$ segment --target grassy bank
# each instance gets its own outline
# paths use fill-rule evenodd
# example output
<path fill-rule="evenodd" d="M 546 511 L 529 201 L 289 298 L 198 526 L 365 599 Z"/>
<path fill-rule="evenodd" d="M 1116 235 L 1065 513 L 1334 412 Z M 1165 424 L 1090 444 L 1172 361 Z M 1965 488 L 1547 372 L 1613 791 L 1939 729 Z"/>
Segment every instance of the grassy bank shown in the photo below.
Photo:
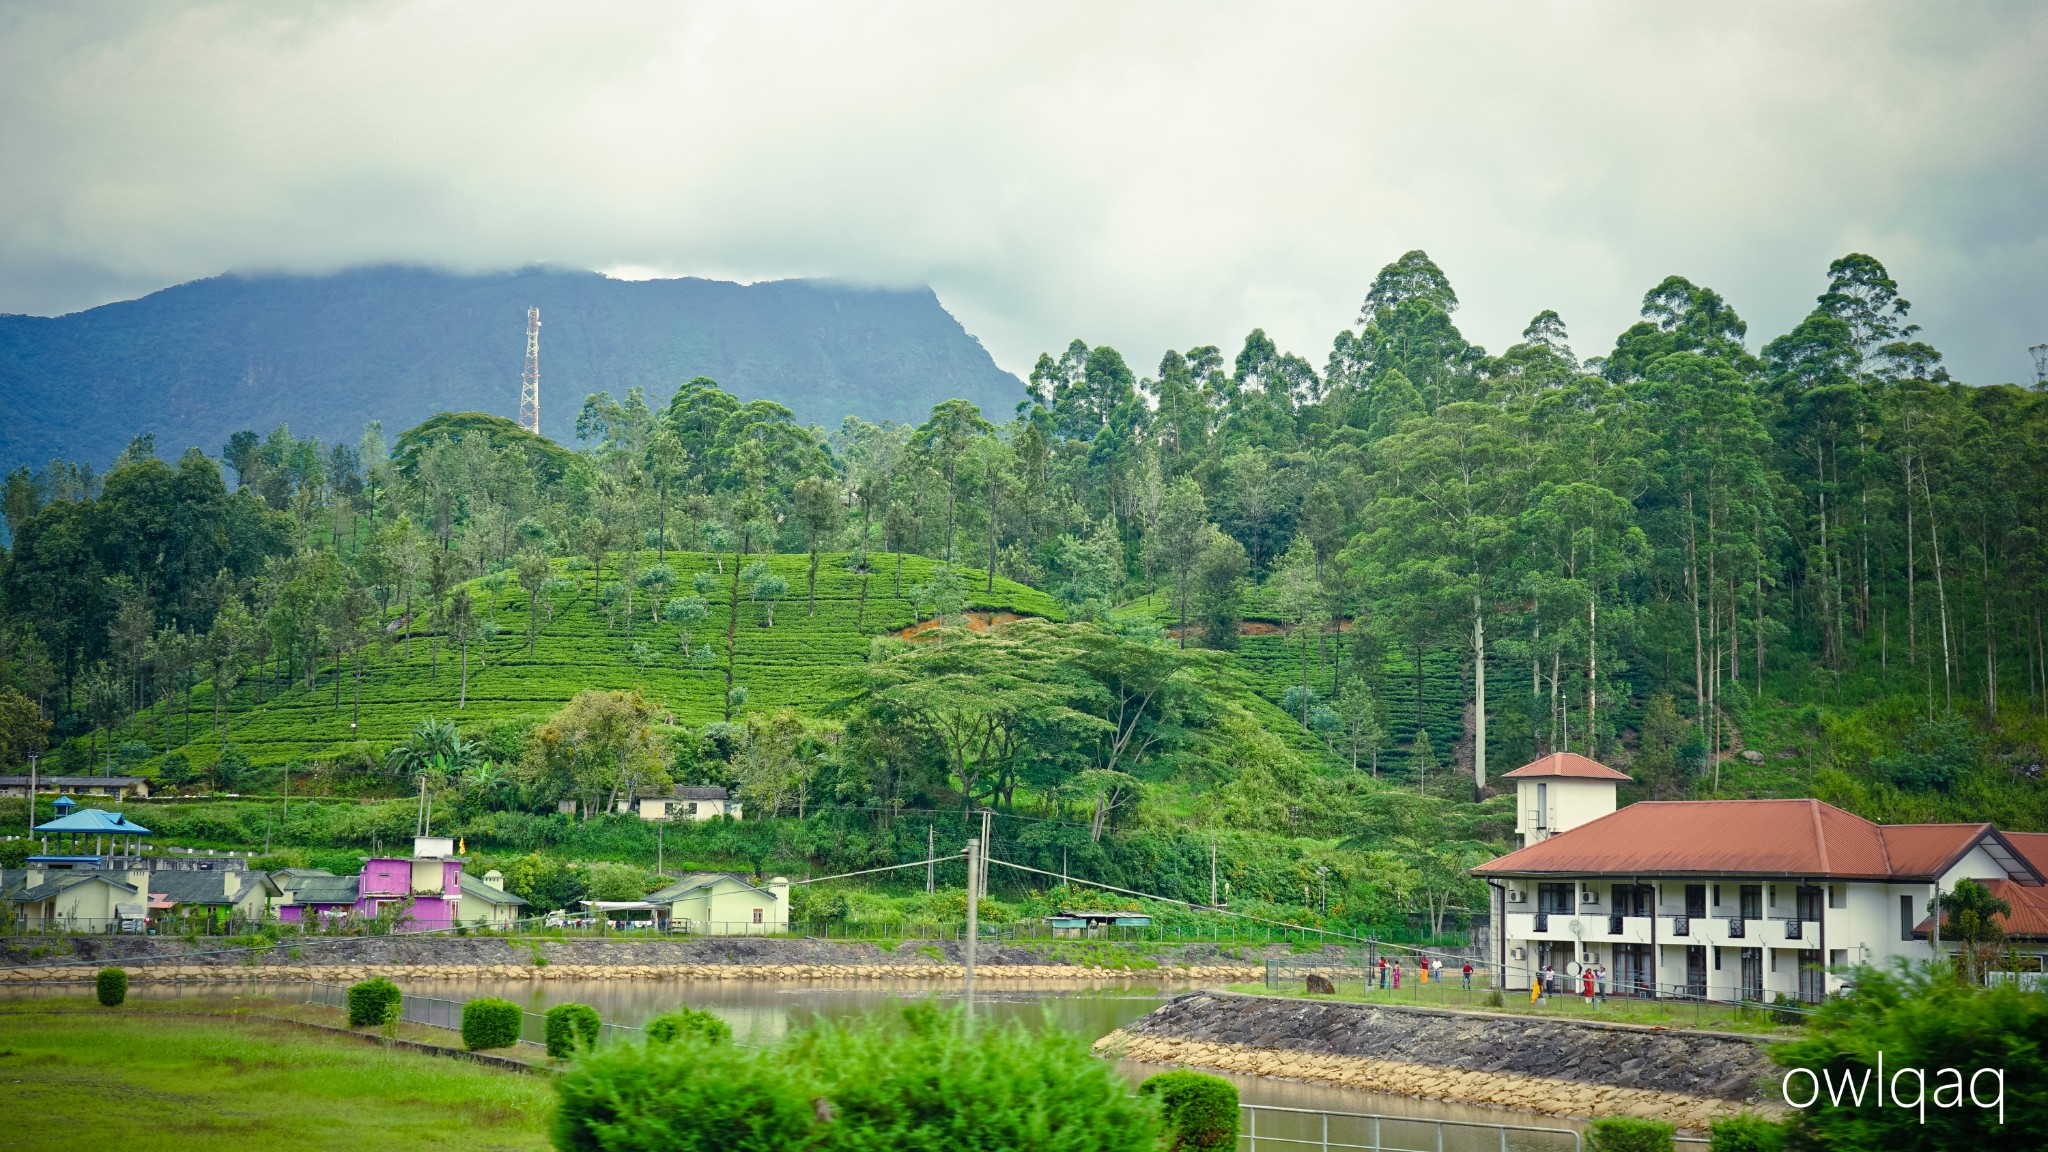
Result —
<path fill-rule="evenodd" d="M 543 1130 L 553 1102 L 548 1080 L 373 1045 L 256 1018 L 181 1016 L 137 1004 L 109 1012 L 82 996 L 0 1004 L 0 1081 L 9 1082 L 8 1118 L 0 1146 L 51 1150 L 123 1148 L 126 1152 L 239 1146 L 380 1152 L 385 1149 L 536 1149 L 548 1147 Z"/>
<path fill-rule="evenodd" d="M 1741 1008 L 1719 1003 L 1606 997 L 1590 1004 L 1580 995 L 1553 995 L 1532 1004 L 1526 991 L 1504 993 L 1498 1006 L 1488 1002 L 1489 992 L 1483 980 L 1475 979 L 1474 990 L 1462 990 L 1455 975 L 1445 984 L 1416 985 L 1411 968 L 1400 990 L 1363 989 L 1356 981 L 1337 980 L 1337 995 L 1307 993 L 1300 977 L 1289 978 L 1280 988 L 1270 988 L 1263 984 L 1230 985 L 1228 991 L 1254 995 L 1448 1009 L 1672 1028 L 1685 1028 L 1779 1036 L 1797 1036 L 1799 1028 L 1774 1022 L 1769 1009 Z"/>

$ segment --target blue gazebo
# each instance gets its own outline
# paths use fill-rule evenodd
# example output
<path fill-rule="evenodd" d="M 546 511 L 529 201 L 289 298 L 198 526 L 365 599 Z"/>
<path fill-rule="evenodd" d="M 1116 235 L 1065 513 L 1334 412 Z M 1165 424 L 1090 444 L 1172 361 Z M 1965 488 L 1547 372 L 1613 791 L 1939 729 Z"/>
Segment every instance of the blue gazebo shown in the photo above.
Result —
<path fill-rule="evenodd" d="M 92 836 L 94 855 L 140 855 L 141 837 L 153 835 L 151 830 L 129 820 L 122 813 L 111 813 L 97 809 L 83 809 L 63 815 L 36 827 L 34 831 L 42 836 L 44 852 L 49 852 L 49 835 L 54 834 L 60 837 L 71 836 L 70 846 L 73 852 L 79 851 L 83 837 Z M 56 804 L 61 810 L 69 797 L 62 797 Z"/>

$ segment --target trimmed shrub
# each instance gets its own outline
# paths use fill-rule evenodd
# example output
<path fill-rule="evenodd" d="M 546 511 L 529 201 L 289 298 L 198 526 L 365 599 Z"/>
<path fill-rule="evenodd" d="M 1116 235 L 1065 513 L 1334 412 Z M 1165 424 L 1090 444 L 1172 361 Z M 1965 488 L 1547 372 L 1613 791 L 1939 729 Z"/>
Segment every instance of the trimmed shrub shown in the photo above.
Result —
<path fill-rule="evenodd" d="M 1769 1017 L 1774 1024 L 1796 1026 L 1804 1022 L 1805 1013 L 1801 1010 L 1804 1006 L 1800 1001 L 1780 991 L 1774 997 Z"/>
<path fill-rule="evenodd" d="M 730 1044 L 672 1043 L 613 1046 L 585 1057 L 559 1080 L 553 1140 L 563 1152 L 731 1152 L 799 1148 L 822 1152 L 883 1149 L 1004 1149 L 1031 1152 L 1086 1148 L 1095 1152 L 1153 1152 L 1159 1128 L 1152 1103 L 1133 1098 L 1112 1065 L 1093 1058 L 1084 1039 L 1059 1031 L 1032 1034 L 1017 1023 L 982 1023 L 970 1034 L 961 1028 L 962 1015 L 920 1003 L 906 1006 L 899 1017 L 823 1023 L 762 1050 Z"/>
<path fill-rule="evenodd" d="M 348 1026 L 356 1028 L 381 1026 L 398 1019 L 403 993 L 392 981 L 380 977 L 361 981 L 351 986 L 348 991 Z"/>
<path fill-rule="evenodd" d="M 461 1031 L 465 1047 L 472 1051 L 513 1046 L 520 1040 L 523 1011 L 520 1006 L 504 999 L 488 997 L 468 1001 L 464 1004 Z"/>
<path fill-rule="evenodd" d="M 1781 1152 L 1786 1140 L 1787 1126 L 1753 1114 L 1744 1114 L 1712 1121 L 1710 1128 L 1710 1152 Z"/>
<path fill-rule="evenodd" d="M 96 980 L 96 994 L 98 1002 L 104 1007 L 117 1007 L 124 1003 L 128 985 L 128 976 L 124 969 L 111 967 L 99 970 Z"/>
<path fill-rule="evenodd" d="M 1175 1070 L 1150 1077 L 1139 1086 L 1140 1096 L 1158 1096 L 1161 1102 L 1162 1120 L 1172 1138 L 1168 1148 L 1177 1152 L 1205 1152 L 1236 1147 L 1240 1096 L 1234 1084 L 1219 1077 L 1183 1070 Z"/>
<path fill-rule="evenodd" d="M 691 1008 L 683 1008 L 651 1019 L 644 1025 L 647 1039 L 654 1043 L 671 1043 L 684 1038 L 716 1043 L 732 1040 L 732 1027 L 724 1020 L 710 1012 Z"/>
<path fill-rule="evenodd" d="M 601 1017 L 593 1007 L 579 1003 L 568 1003 L 551 1007 L 544 1015 L 544 1033 L 547 1053 L 551 1058 L 566 1059 L 579 1051 L 595 1048 L 601 1029 Z"/>
<path fill-rule="evenodd" d="M 1673 1125 L 1658 1121 L 1628 1117 L 1605 1117 L 1593 1121 L 1587 1128 L 1587 1146 L 1590 1152 L 1673 1152 L 1675 1129 Z"/>

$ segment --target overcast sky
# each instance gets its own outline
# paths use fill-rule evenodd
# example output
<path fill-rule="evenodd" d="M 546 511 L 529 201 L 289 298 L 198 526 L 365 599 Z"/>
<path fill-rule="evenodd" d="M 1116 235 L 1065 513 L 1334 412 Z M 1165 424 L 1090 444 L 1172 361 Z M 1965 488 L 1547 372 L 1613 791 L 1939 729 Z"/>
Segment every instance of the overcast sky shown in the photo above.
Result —
<path fill-rule="evenodd" d="M 541 262 L 638 276 L 827 277 L 930 286 L 1010 370 L 1073 338 L 1116 345 L 1144 372 L 1165 348 L 1216 342 L 1232 353 L 1254 325 L 1319 365 L 1381 265 L 1418 246 L 1437 258 L 1461 295 L 1465 335 L 1498 351 L 1543 307 L 1563 314 L 1581 356 L 1605 352 L 1656 280 L 1675 272 L 1720 290 L 1750 323 L 1752 348 L 1797 322 L 1838 254 L 1863 250 L 1886 262 L 1955 372 L 1974 383 L 2030 379 L 2027 346 L 2048 340 L 2048 5 L 1712 4 L 1301 4 L 461 3 L 130 5 L 0 3 L 0 311 L 58 314 L 228 270 L 322 271 L 367 262 L 418 262 L 476 271 Z"/>

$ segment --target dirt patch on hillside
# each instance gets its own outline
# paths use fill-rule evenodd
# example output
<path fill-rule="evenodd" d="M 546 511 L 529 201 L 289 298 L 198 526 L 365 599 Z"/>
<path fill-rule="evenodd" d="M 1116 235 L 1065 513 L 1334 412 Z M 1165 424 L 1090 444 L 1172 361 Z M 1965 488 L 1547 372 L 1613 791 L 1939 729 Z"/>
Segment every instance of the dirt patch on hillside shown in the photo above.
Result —
<path fill-rule="evenodd" d="M 1007 611 L 969 612 L 963 615 L 963 626 L 970 632 L 987 632 L 997 627 L 1028 618 L 1019 614 Z M 896 634 L 903 639 L 915 641 L 921 638 L 924 634 L 946 626 L 944 619 L 935 619 L 922 621 L 902 629 Z"/>

